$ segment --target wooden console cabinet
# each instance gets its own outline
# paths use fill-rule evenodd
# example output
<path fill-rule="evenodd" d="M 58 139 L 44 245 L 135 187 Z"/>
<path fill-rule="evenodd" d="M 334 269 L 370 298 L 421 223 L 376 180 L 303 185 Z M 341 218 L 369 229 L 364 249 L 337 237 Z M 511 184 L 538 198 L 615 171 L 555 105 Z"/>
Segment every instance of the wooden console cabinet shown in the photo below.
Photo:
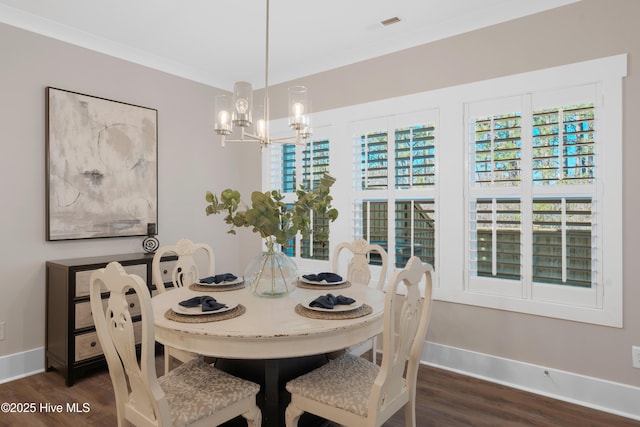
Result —
<path fill-rule="evenodd" d="M 151 293 L 155 292 L 151 270 L 153 254 L 135 253 L 116 255 L 46 261 L 46 326 L 45 349 L 45 366 L 47 370 L 55 369 L 63 375 L 67 386 L 73 385 L 77 377 L 88 370 L 106 366 L 106 362 L 102 352 L 94 326 L 89 299 L 89 282 L 92 272 L 97 269 L 106 267 L 109 262 L 118 261 L 127 272 L 139 275 L 147 284 Z M 133 294 L 130 301 L 132 314 L 136 312 L 137 299 Z M 161 260 L 161 264 L 175 262 L 175 257 L 166 257 Z M 169 264 L 162 272 L 170 271 Z"/>

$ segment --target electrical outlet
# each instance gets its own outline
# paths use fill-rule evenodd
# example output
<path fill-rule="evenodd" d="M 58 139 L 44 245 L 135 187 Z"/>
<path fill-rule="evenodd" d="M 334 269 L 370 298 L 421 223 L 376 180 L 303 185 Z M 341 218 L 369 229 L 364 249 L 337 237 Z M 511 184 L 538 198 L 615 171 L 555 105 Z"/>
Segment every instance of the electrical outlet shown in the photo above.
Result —
<path fill-rule="evenodd" d="M 632 346 L 632 366 L 635 368 L 640 368 L 640 346 Z"/>
<path fill-rule="evenodd" d="M 0 341 L 5 339 L 5 322 L 0 322 Z"/>

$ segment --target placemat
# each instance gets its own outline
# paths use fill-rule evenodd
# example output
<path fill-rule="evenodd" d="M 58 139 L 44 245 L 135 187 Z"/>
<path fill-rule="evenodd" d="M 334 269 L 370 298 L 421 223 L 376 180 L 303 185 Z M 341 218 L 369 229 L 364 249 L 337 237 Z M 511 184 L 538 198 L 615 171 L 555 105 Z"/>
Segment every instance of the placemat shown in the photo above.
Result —
<path fill-rule="evenodd" d="M 225 320 L 237 317 L 245 313 L 247 308 L 241 304 L 238 304 L 234 309 L 221 313 L 214 313 L 203 315 L 186 315 L 174 312 L 172 309 L 168 309 L 165 313 L 165 318 L 174 321 L 184 323 L 204 323 Z"/>
<path fill-rule="evenodd" d="M 295 308 L 296 313 L 305 317 L 317 319 L 337 320 L 359 318 L 371 314 L 373 310 L 371 306 L 364 304 L 356 309 L 348 311 L 334 312 L 312 310 L 305 307 L 298 303 Z"/>
<path fill-rule="evenodd" d="M 242 281 L 237 283 L 217 285 L 214 286 L 201 284 L 199 283 L 194 283 L 189 286 L 189 289 L 196 291 L 214 292 L 223 291 L 228 291 L 245 288 L 245 283 L 246 282 Z"/>
<path fill-rule="evenodd" d="M 347 281 L 341 284 L 335 285 L 319 285 L 313 284 L 299 280 L 297 283 L 297 287 L 307 289 L 311 289 L 316 290 L 321 289 L 325 289 L 329 290 L 334 289 L 340 289 L 347 288 L 351 286 L 351 282 Z"/>

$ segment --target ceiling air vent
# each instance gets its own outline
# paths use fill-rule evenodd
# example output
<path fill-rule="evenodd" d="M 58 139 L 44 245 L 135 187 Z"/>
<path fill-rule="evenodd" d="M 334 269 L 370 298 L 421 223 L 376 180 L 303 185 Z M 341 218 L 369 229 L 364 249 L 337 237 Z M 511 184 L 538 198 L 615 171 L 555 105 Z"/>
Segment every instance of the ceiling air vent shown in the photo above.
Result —
<path fill-rule="evenodd" d="M 400 22 L 400 18 L 396 17 L 389 18 L 382 21 L 381 22 L 382 25 L 384 26 L 388 26 Z"/>

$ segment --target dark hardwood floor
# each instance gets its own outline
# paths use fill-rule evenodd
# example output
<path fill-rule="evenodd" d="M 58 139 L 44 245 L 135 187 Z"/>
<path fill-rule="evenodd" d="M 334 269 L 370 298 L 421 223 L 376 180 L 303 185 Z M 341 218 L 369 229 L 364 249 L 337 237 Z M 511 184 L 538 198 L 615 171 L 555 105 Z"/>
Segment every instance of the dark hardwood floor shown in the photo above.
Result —
<path fill-rule="evenodd" d="M 484 381 L 443 370 L 421 365 L 417 390 L 417 425 L 421 427 L 440 426 L 452 427 L 461 426 L 598 426 L 607 427 L 640 426 L 640 422 Z M 36 404 L 35 413 L 10 413 L 0 412 L 0 426 L 63 427 L 80 425 L 87 426 L 110 427 L 116 425 L 114 398 L 109 374 L 104 370 L 79 379 L 73 387 L 65 387 L 63 377 L 55 372 L 42 373 L 0 385 L 0 403 Z M 398 413 L 383 426 L 388 427 L 404 427 L 403 413 Z M 69 412 L 67 406 L 75 404 L 78 412 Z M 56 405 L 62 405 L 62 413 L 52 412 Z M 158 356 L 158 372 L 162 372 L 162 358 Z"/>

